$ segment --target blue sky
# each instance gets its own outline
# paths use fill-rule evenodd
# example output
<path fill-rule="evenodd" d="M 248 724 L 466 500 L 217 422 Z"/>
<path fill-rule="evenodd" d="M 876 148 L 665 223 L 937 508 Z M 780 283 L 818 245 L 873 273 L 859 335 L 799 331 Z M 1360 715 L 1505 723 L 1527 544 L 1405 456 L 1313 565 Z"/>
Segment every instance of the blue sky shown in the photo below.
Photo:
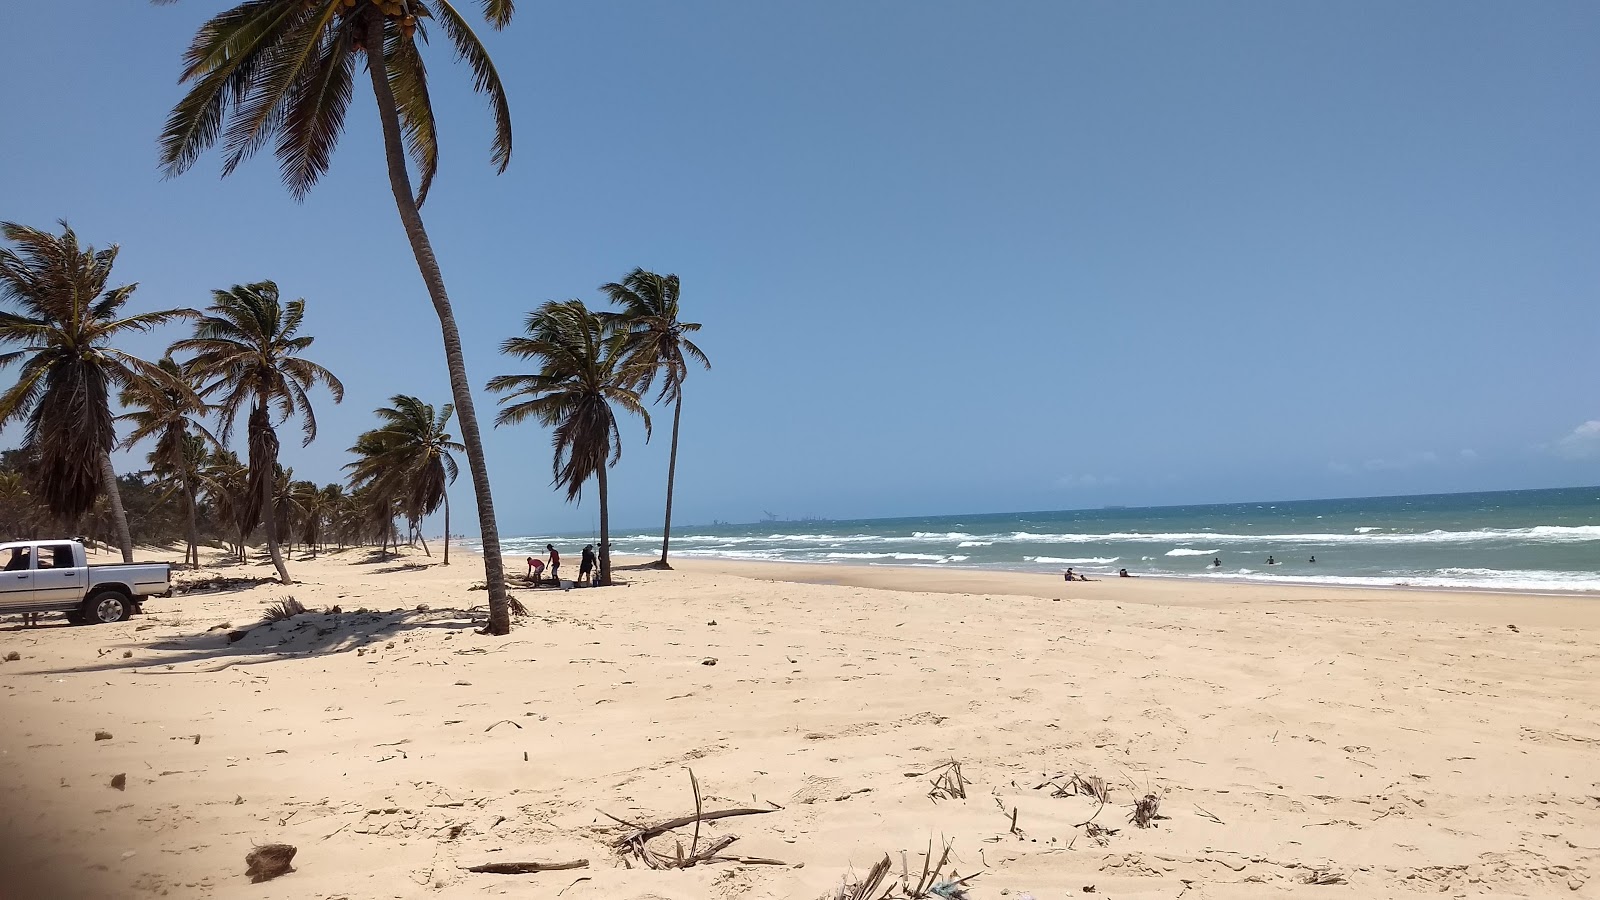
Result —
<path fill-rule="evenodd" d="M 517 137 L 510 171 L 492 174 L 487 108 L 437 42 L 430 65 L 444 137 L 441 172 L 424 212 L 463 328 L 472 381 L 523 369 L 496 350 L 540 301 L 576 297 L 598 304 L 597 286 L 637 266 L 681 275 L 684 305 L 716 367 L 687 385 L 676 517 L 681 524 L 779 515 L 854 517 L 1556 486 L 1600 483 L 1600 252 L 1600 8 L 1591 3 L 1193 4 L 915 2 L 756 4 L 728 2 L 522 3 L 510 29 L 485 35 L 509 89 Z M 88 242 L 121 244 L 120 279 L 139 282 L 138 307 L 203 306 L 213 288 L 269 277 L 308 301 L 313 357 L 339 373 L 349 392 L 341 408 L 319 394 L 321 438 L 306 450 L 286 438 L 283 457 L 299 477 L 333 480 L 372 409 L 397 392 L 449 399 L 436 323 L 391 204 L 370 94 L 359 89 L 331 173 L 302 205 L 289 199 L 267 154 L 222 180 L 218 153 L 172 181 L 157 172 L 156 137 L 179 92 L 178 59 L 198 24 L 225 4 L 62 1 L 8 5 L 0 45 L 10 73 L 0 154 L 0 218 L 43 226 L 65 216 Z M 495 498 L 504 534 L 591 529 L 595 505 L 567 506 L 550 486 L 548 434 L 526 425 L 487 434 Z M 661 410 L 651 444 L 631 425 L 613 482 L 613 521 L 624 527 L 659 522 L 671 417 Z M 452 492 L 464 528 L 472 497 L 464 474 Z M 133 348 L 157 356 L 175 330 Z"/>

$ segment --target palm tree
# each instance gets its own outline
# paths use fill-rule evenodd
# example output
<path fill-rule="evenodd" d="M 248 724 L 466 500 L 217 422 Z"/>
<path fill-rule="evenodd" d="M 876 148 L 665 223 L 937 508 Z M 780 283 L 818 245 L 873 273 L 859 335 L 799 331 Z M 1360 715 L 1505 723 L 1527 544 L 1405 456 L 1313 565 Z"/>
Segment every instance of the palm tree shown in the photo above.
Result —
<path fill-rule="evenodd" d="M 108 498 L 125 563 L 132 561 L 132 540 L 109 454 L 116 444 L 110 389 L 126 389 L 146 380 L 183 393 L 189 389 L 153 364 L 111 346 L 116 339 L 189 315 L 193 311 L 177 309 L 124 316 L 122 310 L 138 285 L 106 288 L 119 248 L 80 247 L 75 232 L 63 221 L 60 236 L 10 222 L 0 223 L 0 232 L 16 249 L 0 248 L 0 301 L 11 305 L 15 311 L 0 311 L 0 344 L 22 346 L 0 356 L 0 369 L 22 362 L 18 383 L 0 395 L 0 427 L 21 420 L 25 422 L 24 443 L 38 451 L 36 492 L 48 510 L 65 522 L 76 521 L 91 510 L 102 491 Z"/>
<path fill-rule="evenodd" d="M 351 472 L 352 485 L 375 485 L 379 492 L 399 499 L 403 513 L 414 527 L 426 516 L 443 507 L 445 536 L 442 564 L 449 565 L 448 553 L 450 520 L 447 487 L 458 477 L 458 467 L 451 453 L 465 449 L 445 429 L 455 409 L 448 403 L 436 413 L 434 407 L 413 396 L 396 395 L 390 399 L 391 406 L 374 410 L 382 425 L 359 436 L 351 452 L 358 454 L 357 460 L 344 467 Z"/>
<path fill-rule="evenodd" d="M 580 498 L 583 484 L 593 475 L 598 485 L 600 520 L 600 584 L 611 585 L 610 570 L 607 468 L 616 465 L 622 450 L 613 403 L 642 417 L 648 438 L 651 419 L 633 386 L 638 376 L 626 368 L 626 333 L 615 326 L 612 320 L 589 311 L 580 300 L 546 303 L 526 317 L 527 336 L 510 338 L 501 345 L 501 353 L 540 363 L 538 374 L 496 376 L 487 384 L 490 390 L 506 393 L 495 425 L 516 424 L 530 417 L 553 429 L 553 482 L 566 488 L 569 503 Z"/>
<path fill-rule="evenodd" d="M 213 303 L 195 323 L 194 337 L 174 342 L 173 351 L 195 353 L 186 365 L 196 381 L 205 383 L 200 395 L 221 397 L 216 405 L 226 439 L 240 410 L 250 404 L 248 419 L 249 492 L 236 520 L 244 533 L 262 521 L 271 559 L 282 583 L 291 584 L 280 550 L 275 501 L 279 443 L 273 421 L 274 411 L 282 422 L 300 415 L 305 446 L 310 444 L 317 432 L 315 417 L 306 392 L 322 381 L 337 403 L 343 400 L 343 384 L 325 368 L 299 356 L 315 339 L 297 334 L 304 320 L 304 299 L 280 303 L 278 286 L 270 280 L 213 292 Z"/>
<path fill-rule="evenodd" d="M 243 513 L 250 504 L 251 491 L 248 467 L 231 450 L 219 449 L 205 455 L 200 471 L 200 487 L 218 522 L 230 526 L 238 537 L 237 545 L 239 562 L 246 563 L 246 536 L 255 523 L 252 519 L 247 524 Z"/>
<path fill-rule="evenodd" d="M 156 363 L 170 379 L 169 385 L 143 380 L 130 385 L 121 392 L 119 403 L 129 411 L 117 418 L 132 424 L 133 429 L 122 441 L 123 450 L 154 437 L 155 445 L 147 457 L 152 474 L 171 478 L 186 500 L 188 545 L 184 563 L 199 569 L 198 543 L 199 539 L 197 513 L 198 473 L 191 464 L 194 460 L 187 443 L 192 436 L 217 447 L 218 441 L 204 425 L 202 419 L 213 410 L 187 386 L 185 376 L 178 364 L 169 355 Z M 181 391 L 170 385 L 185 384 Z"/>
<path fill-rule="evenodd" d="M 494 119 L 492 162 L 503 173 L 513 149 L 509 107 L 495 65 L 454 0 L 249 0 L 212 18 L 198 31 L 187 53 L 181 80 L 194 85 L 172 111 L 161 139 L 161 159 L 168 176 L 183 172 L 222 136 L 227 155 L 225 174 L 275 137 L 283 179 L 293 197 L 302 198 L 327 170 L 352 94 L 357 58 L 365 56 L 382 129 L 390 187 L 405 231 L 439 321 L 454 400 L 477 502 L 490 611 L 488 633 L 509 634 L 510 620 L 500 543 L 479 427 L 453 309 L 420 211 L 438 166 L 438 139 L 419 40 L 425 45 L 430 22 L 435 22 L 458 58 L 470 66 L 475 90 L 488 96 Z M 512 19 L 514 0 L 479 0 L 484 16 L 494 29 L 504 28 Z M 420 188 L 414 195 L 405 157 L 409 153 L 421 176 Z"/>
<path fill-rule="evenodd" d="M 692 359 L 710 371 L 709 358 L 685 335 L 700 330 L 701 324 L 679 321 L 679 278 L 675 275 L 662 276 L 636 267 L 622 282 L 605 284 L 600 288 L 621 309 L 620 324 L 627 334 L 624 351 L 626 368 L 638 374 L 640 394 L 647 394 L 658 374 L 662 377 L 662 385 L 656 402 L 668 401 L 674 404 L 674 413 L 668 475 L 662 553 L 657 566 L 670 569 L 667 559 L 670 537 L 675 469 L 682 404 L 682 384 L 688 373 L 687 359 Z"/>

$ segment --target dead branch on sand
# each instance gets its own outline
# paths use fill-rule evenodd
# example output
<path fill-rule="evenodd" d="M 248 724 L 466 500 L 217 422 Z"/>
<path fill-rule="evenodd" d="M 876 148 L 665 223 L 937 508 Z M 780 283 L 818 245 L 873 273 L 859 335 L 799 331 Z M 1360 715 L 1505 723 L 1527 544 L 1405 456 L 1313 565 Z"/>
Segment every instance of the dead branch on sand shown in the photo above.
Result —
<path fill-rule="evenodd" d="M 1167 817 L 1159 815 L 1160 797 L 1153 793 L 1148 793 L 1143 797 L 1137 800 L 1129 815 L 1129 821 L 1141 828 L 1149 828 L 1155 820 L 1163 819 Z"/>
<path fill-rule="evenodd" d="M 589 862 L 586 858 L 572 861 L 554 862 L 524 861 L 520 862 L 498 862 L 466 867 L 467 871 L 479 873 L 521 875 L 519 874 L 531 874 L 548 871 L 588 868 Z"/>
<path fill-rule="evenodd" d="M 967 883 L 978 877 L 979 872 L 962 878 L 954 869 L 946 872 L 952 848 L 951 842 L 946 841 L 936 864 L 932 855 L 931 840 L 920 872 L 914 877 L 904 852 L 902 852 L 902 869 L 898 884 L 890 880 L 891 860 L 887 855 L 869 871 L 866 877 L 858 881 L 845 880 L 840 886 L 824 896 L 820 900 L 968 900 Z"/>
<path fill-rule="evenodd" d="M 966 786 L 972 782 L 963 777 L 960 761 L 952 760 L 925 774 L 935 775 L 931 782 L 932 788 L 927 795 L 934 800 L 945 799 L 966 799 Z"/>
<path fill-rule="evenodd" d="M 651 825 L 640 825 L 601 811 L 608 818 L 634 829 L 613 841 L 613 846 L 622 856 L 626 865 L 630 854 L 651 869 L 689 868 L 701 863 L 718 862 L 740 862 L 756 864 L 787 865 L 781 861 L 762 858 L 724 855 L 722 851 L 739 839 L 737 835 L 726 835 L 701 847 L 700 842 L 700 823 L 730 817 L 770 813 L 782 809 L 774 804 L 771 808 L 736 808 L 706 812 L 703 808 L 703 800 L 696 776 L 689 770 L 695 803 L 695 813 Z M 655 851 L 647 845 L 651 839 L 687 825 L 694 825 L 694 831 L 687 854 L 680 840 L 676 841 L 673 855 L 669 856 Z"/>

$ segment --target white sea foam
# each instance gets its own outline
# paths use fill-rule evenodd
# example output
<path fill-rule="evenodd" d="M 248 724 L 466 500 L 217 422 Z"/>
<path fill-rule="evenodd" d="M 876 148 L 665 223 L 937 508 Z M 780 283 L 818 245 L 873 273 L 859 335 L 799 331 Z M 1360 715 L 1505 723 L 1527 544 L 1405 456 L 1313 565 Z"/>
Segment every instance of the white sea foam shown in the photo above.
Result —
<path fill-rule="evenodd" d="M 1108 543 L 1117 542 L 1182 544 L 1190 542 L 1268 544 L 1367 544 L 1371 545 L 1504 542 L 1565 543 L 1600 542 L 1600 525 L 1577 526 L 1537 526 L 1529 528 L 1452 531 L 1437 530 L 1415 533 L 1332 534 L 1328 533 L 1238 534 L 1205 532 L 1155 533 L 1124 532 L 1091 534 L 1066 533 L 1062 534 L 1015 532 L 1008 537 L 1011 541 L 1041 543 Z"/>
<path fill-rule="evenodd" d="M 1208 556 L 1216 554 L 1218 550 L 1203 550 L 1188 548 L 1177 548 L 1167 552 L 1164 556 L 1173 557 Z"/>
<path fill-rule="evenodd" d="M 1237 574 L 1245 580 L 1275 583 L 1316 584 L 1376 587 L 1405 586 L 1409 587 L 1495 590 L 1537 592 L 1600 592 L 1600 572 L 1569 572 L 1538 570 L 1446 569 L 1428 573 L 1369 576 L 1310 576 L 1265 574 L 1242 568 Z"/>
<path fill-rule="evenodd" d="M 988 546 L 993 546 L 995 542 L 993 541 L 978 541 L 969 540 L 965 541 L 961 541 L 958 545 L 958 548 L 964 548 Z"/>
<path fill-rule="evenodd" d="M 1354 531 L 1359 534 L 1366 534 L 1381 530 L 1379 527 L 1373 526 L 1364 526 L 1360 527 L 1355 527 Z"/>
<path fill-rule="evenodd" d="M 1024 561 L 1048 564 L 1084 565 L 1105 565 L 1117 562 L 1120 557 L 1100 558 L 1095 557 L 1085 558 L 1061 558 L 1045 556 L 1025 556 Z"/>

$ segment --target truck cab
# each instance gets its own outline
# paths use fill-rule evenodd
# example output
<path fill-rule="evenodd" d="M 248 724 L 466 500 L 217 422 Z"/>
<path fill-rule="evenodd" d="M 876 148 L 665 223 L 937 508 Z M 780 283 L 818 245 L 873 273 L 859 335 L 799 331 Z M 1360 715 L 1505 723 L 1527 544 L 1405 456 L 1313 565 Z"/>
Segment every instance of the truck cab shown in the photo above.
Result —
<path fill-rule="evenodd" d="M 105 623 L 124 620 L 139 610 L 146 597 L 170 595 L 170 565 L 163 563 L 112 564 L 89 566 L 83 544 L 73 540 L 50 540 L 0 543 L 0 614 L 64 612 L 74 624 Z"/>

